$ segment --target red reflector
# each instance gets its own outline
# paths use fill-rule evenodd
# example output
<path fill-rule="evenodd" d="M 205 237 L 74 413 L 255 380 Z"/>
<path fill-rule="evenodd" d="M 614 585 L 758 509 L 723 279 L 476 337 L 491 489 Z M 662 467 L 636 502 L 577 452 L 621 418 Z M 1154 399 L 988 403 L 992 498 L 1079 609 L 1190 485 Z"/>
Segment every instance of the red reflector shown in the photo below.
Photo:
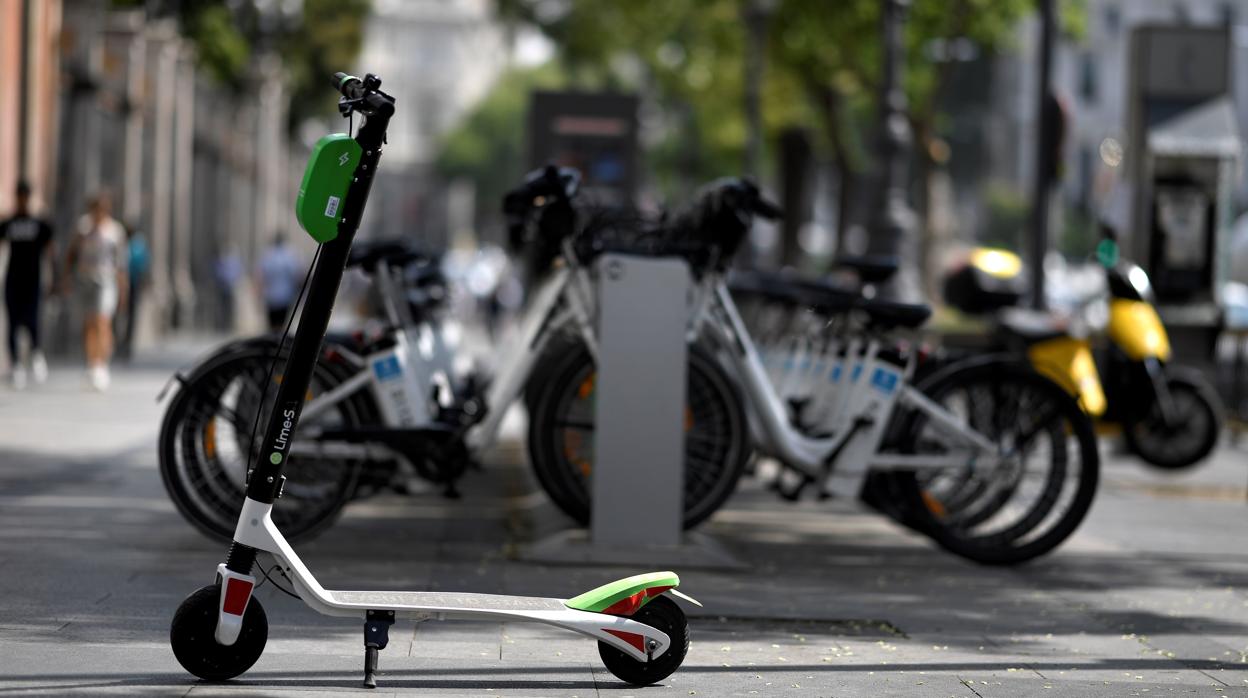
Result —
<path fill-rule="evenodd" d="M 242 617 L 247 605 L 253 584 L 245 580 L 232 578 L 227 581 L 225 597 L 223 607 L 224 613 Z"/>
<path fill-rule="evenodd" d="M 621 639 L 627 642 L 641 652 L 645 652 L 645 639 L 642 635 L 634 633 L 609 629 L 603 629 L 608 633 Z"/>

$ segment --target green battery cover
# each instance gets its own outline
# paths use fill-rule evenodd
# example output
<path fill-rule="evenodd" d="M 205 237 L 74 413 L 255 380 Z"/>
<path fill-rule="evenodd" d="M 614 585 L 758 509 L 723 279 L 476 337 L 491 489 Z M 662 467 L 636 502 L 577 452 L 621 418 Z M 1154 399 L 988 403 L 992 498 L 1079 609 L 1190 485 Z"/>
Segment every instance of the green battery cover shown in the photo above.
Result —
<path fill-rule="evenodd" d="M 333 240 L 338 235 L 338 226 L 343 216 L 343 206 L 347 192 L 362 154 L 362 149 L 358 142 L 347 134 L 337 133 L 324 136 L 315 145 L 308 161 L 296 201 L 296 215 L 301 228 L 320 244 Z"/>

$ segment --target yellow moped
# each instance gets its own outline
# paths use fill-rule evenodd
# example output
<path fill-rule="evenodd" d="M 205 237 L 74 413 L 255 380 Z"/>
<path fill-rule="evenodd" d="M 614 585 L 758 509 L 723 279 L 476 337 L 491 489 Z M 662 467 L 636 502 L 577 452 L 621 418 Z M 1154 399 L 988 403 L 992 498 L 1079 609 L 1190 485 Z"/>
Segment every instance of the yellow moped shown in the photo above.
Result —
<path fill-rule="evenodd" d="M 1023 351 L 1034 368 L 1067 388 L 1097 424 L 1098 433 L 1121 431 L 1128 449 L 1149 464 L 1169 471 L 1189 467 L 1207 458 L 1217 444 L 1222 424 L 1222 408 L 1215 389 L 1198 370 L 1173 364 L 1168 334 L 1153 304 L 1153 295 L 1148 275 L 1141 267 L 1120 258 L 1117 242 L 1111 229 L 1105 228 L 1095 256 L 1106 274 L 1108 314 L 1103 326 L 1104 346 L 1095 353 L 1087 332 L 1073 333 L 1069 324 L 1051 314 L 1006 306 L 1018 300 L 1023 271 L 1021 260 L 1010 251 L 982 248 L 973 251 L 963 266 L 946 277 L 946 302 L 966 312 L 979 313 L 995 310 L 995 341 L 1013 351 Z"/>

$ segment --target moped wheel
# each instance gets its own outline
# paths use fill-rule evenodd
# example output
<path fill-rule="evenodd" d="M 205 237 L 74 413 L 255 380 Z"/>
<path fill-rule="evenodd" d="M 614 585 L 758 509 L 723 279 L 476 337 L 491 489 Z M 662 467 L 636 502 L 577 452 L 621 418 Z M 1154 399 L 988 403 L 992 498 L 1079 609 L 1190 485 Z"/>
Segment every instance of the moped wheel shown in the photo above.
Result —
<path fill-rule="evenodd" d="M 1175 421 L 1168 423 L 1162 413 L 1160 404 L 1154 400 L 1142 417 L 1124 426 L 1124 438 L 1129 449 L 1150 465 L 1166 470 L 1177 470 L 1190 467 L 1206 459 L 1217 446 L 1222 424 L 1222 407 L 1216 392 L 1198 372 L 1168 367 L 1166 371 L 1166 383 L 1172 402 Z"/>
<path fill-rule="evenodd" d="M 596 393 L 596 370 L 589 352 L 580 344 L 570 347 L 555 370 L 549 372 L 550 379 L 530 416 L 528 444 L 530 460 L 540 484 L 557 507 L 583 525 L 589 524 L 591 510 L 590 479 L 593 467 L 594 405 Z M 749 430 L 741 400 L 729 378 L 709 354 L 693 345 L 688 353 L 685 442 L 684 526 L 691 529 L 712 515 L 734 491 L 750 455 Z"/>
<path fill-rule="evenodd" d="M 253 460 L 272 405 L 266 404 L 253 442 L 251 436 L 273 352 L 258 345 L 220 358 L 192 376 L 168 406 L 159 438 L 159 465 L 164 485 L 180 514 L 205 535 L 218 540 L 231 540 L 243 502 L 249 454 Z M 308 539 L 331 525 L 354 494 L 363 464 L 356 460 L 331 458 L 294 457 L 287 463 L 284 495 L 274 503 L 273 520 L 290 540 Z M 344 427 L 366 423 L 370 417 L 357 400 L 345 400 L 316 422 L 321 426 Z M 330 367 L 319 363 L 314 372 L 309 394 L 316 395 L 337 385 L 340 379 Z M 275 376 L 268 395 L 273 396 L 280 376 Z"/>
<path fill-rule="evenodd" d="M 224 681 L 242 674 L 255 664 L 263 652 L 267 641 L 267 617 L 258 599 L 252 596 L 244 613 L 242 629 L 236 642 L 230 646 L 221 645 L 215 640 L 221 586 L 214 584 L 200 588 L 185 599 L 175 612 L 170 631 L 170 643 L 176 659 L 191 674 L 208 681 Z"/>
<path fill-rule="evenodd" d="M 646 604 L 643 608 L 633 615 L 631 619 L 662 631 L 670 637 L 671 643 L 666 652 L 649 662 L 638 661 L 620 650 L 603 642 L 598 643 L 600 656 L 607 669 L 620 680 L 636 686 L 652 685 L 668 677 L 680 667 L 689 649 L 689 629 L 685 614 L 676 603 L 666 596 L 659 596 Z"/>
<path fill-rule="evenodd" d="M 1048 553 L 1067 539 L 1084 519 L 1094 497 L 1099 477 L 1099 453 L 1090 419 L 1061 387 L 1027 367 L 1005 362 L 985 362 L 937 374 L 921 388 L 926 395 L 956 415 L 977 432 L 996 443 L 1001 464 L 989 470 L 976 469 L 967 447 L 950 440 L 947 431 L 919 410 L 906 413 L 901 431 L 903 452 L 945 454 L 968 450 L 968 467 L 959 470 L 889 473 L 888 490 L 902 501 L 903 522 L 931 536 L 941 546 L 961 556 L 985 564 L 1018 564 Z"/>

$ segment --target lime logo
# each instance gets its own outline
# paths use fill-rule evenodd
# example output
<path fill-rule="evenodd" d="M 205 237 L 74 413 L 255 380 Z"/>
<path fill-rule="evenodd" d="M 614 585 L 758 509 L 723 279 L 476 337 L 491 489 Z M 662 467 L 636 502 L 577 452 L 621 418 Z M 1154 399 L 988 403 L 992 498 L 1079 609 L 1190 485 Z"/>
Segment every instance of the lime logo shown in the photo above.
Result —
<path fill-rule="evenodd" d="M 345 165 L 350 159 L 350 154 L 344 152 L 339 158 L 339 163 L 340 167 Z"/>
<path fill-rule="evenodd" d="M 269 460 L 272 464 L 276 465 L 281 463 L 282 459 L 282 455 L 277 452 L 273 452 L 270 456 Z"/>

